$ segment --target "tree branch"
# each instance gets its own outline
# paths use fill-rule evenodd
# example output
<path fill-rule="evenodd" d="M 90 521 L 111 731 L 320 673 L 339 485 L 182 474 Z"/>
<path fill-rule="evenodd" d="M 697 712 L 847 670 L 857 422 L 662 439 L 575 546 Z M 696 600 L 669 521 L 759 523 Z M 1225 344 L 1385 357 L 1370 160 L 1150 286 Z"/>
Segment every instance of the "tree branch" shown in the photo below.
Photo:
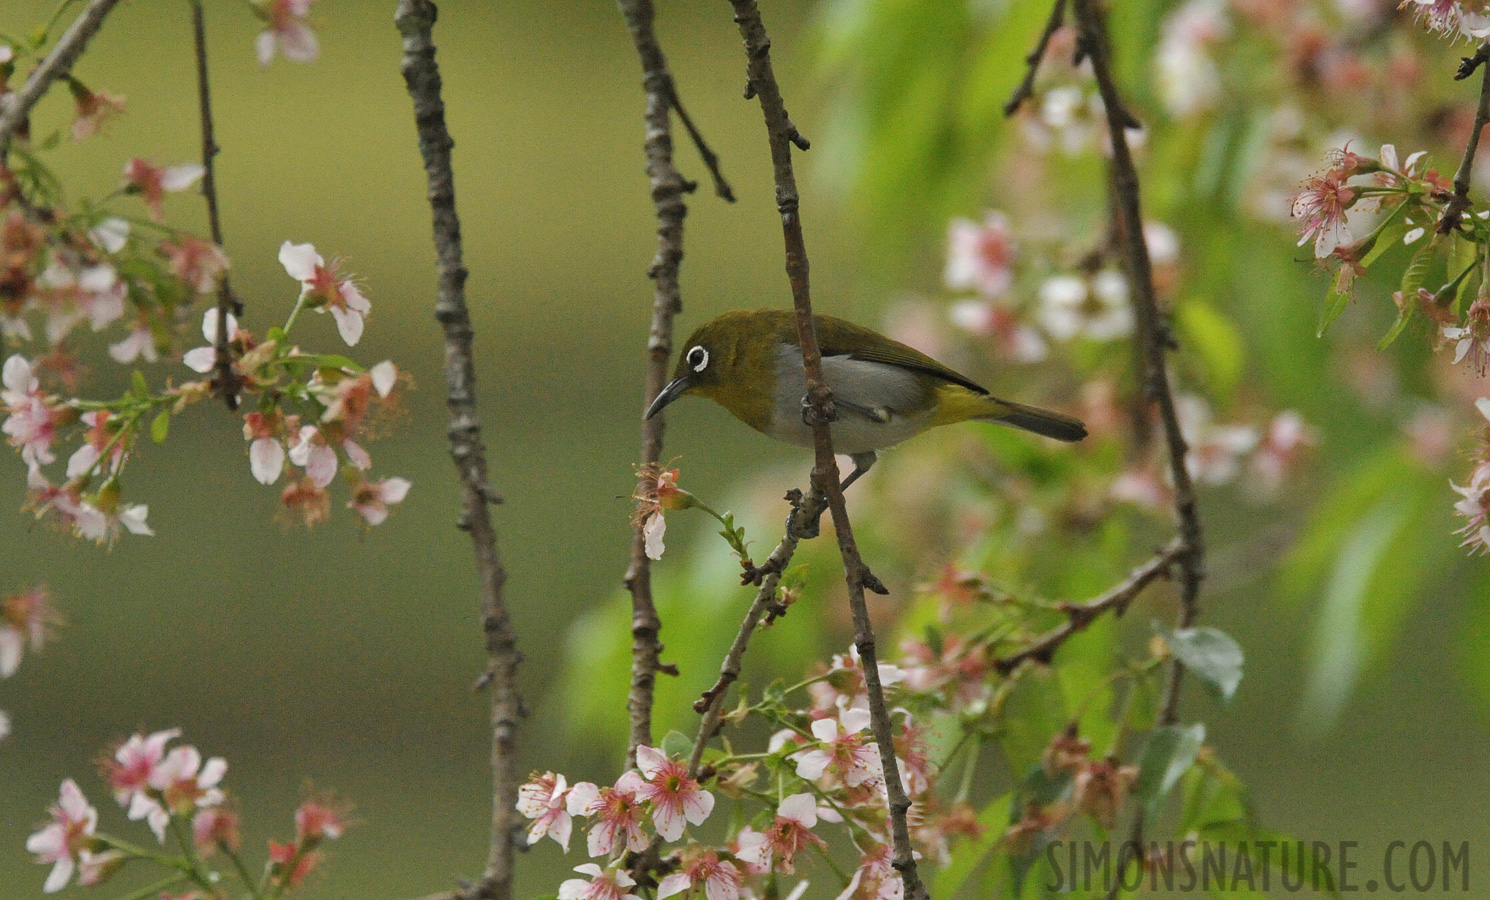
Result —
<path fill-rule="evenodd" d="M 846 510 L 829 425 L 835 417 L 831 391 L 825 380 L 815 331 L 809 285 L 809 267 L 799 212 L 800 201 L 790 152 L 793 144 L 806 151 L 808 144 L 790 120 L 771 66 L 769 39 L 755 0 L 731 0 L 747 57 L 747 97 L 758 96 L 766 124 L 774 174 L 777 204 L 783 227 L 786 268 L 792 291 L 807 391 L 803 415 L 813 426 L 816 462 L 813 474 L 814 487 L 826 494 L 842 558 L 855 632 L 855 640 L 864 670 L 873 733 L 880 751 L 888 800 L 893 843 L 893 866 L 901 875 L 907 900 L 926 900 L 928 894 L 919 877 L 906 822 L 910 802 L 902 787 L 890 720 L 880 683 L 875 640 L 864 596 L 866 586 L 883 593 L 884 589 L 861 560 Z"/>
<path fill-rule="evenodd" d="M 68 73 L 106 17 L 119 0 L 92 0 L 58 41 L 52 51 L 32 73 L 20 90 L 0 97 L 0 158 L 8 150 L 10 140 L 26 120 L 29 113 L 58 78 Z"/>
<path fill-rule="evenodd" d="M 811 534 L 827 504 L 826 495 L 815 487 L 804 498 L 800 491 L 794 490 L 785 497 L 793 506 L 788 517 L 784 536 L 763 565 L 755 569 L 761 579 L 758 590 L 721 665 L 720 675 L 713 686 L 701 695 L 693 708 L 703 716 L 695 741 L 689 764 L 689 775 L 697 776 L 706 743 L 717 733 L 722 715 L 723 700 L 728 689 L 739 677 L 743 657 L 750 639 L 762 617 L 767 614 L 775 600 L 776 588 L 802 537 Z"/>
<path fill-rule="evenodd" d="M 1181 551 L 1181 543 L 1177 538 L 1128 575 L 1126 579 L 1096 598 L 1083 604 L 1061 604 L 1060 609 L 1068 617 L 1066 622 L 1052 629 L 1022 650 L 994 661 L 993 665 L 1000 674 L 1007 675 L 1027 659 L 1049 665 L 1055 652 L 1066 640 L 1087 627 L 1090 623 L 1109 611 L 1118 617 L 1123 616 L 1134 599 L 1138 597 L 1147 586 L 1157 579 L 1169 577 L 1170 568 Z"/>
<path fill-rule="evenodd" d="M 211 239 L 221 249 L 224 245 L 216 188 L 214 159 L 220 149 L 215 141 L 209 82 L 204 11 L 200 0 L 191 0 L 199 106 L 202 138 L 202 161 L 204 170 L 201 190 L 206 202 Z M 242 303 L 232 295 L 227 269 L 220 275 L 217 304 L 219 325 L 214 343 L 215 355 L 215 387 L 230 410 L 238 409 L 241 381 L 233 366 L 229 345 L 232 336 L 226 324 L 228 314 L 242 316 Z"/>
<path fill-rule="evenodd" d="M 1463 59 L 1456 77 L 1457 81 L 1469 77 L 1476 67 L 1483 66 L 1482 81 L 1475 117 L 1462 159 L 1453 181 L 1454 193 L 1446 204 L 1437 224 L 1437 232 L 1445 235 L 1462 226 L 1462 215 L 1471 205 L 1469 197 L 1473 168 L 1481 133 L 1490 119 L 1490 65 L 1485 64 L 1490 58 L 1490 41 L 1486 41 L 1472 57 Z"/>
<path fill-rule="evenodd" d="M 511 900 L 516 836 L 523 826 L 515 807 L 521 778 L 516 753 L 516 731 L 524 710 L 517 686 L 517 672 L 521 658 L 504 596 L 505 575 L 488 506 L 501 500 L 489 482 L 476 404 L 472 329 L 463 289 L 468 273 L 463 263 L 460 226 L 456 210 L 451 154 L 453 143 L 445 123 L 440 77 L 431 33 L 439 12 L 431 0 L 399 0 L 395 20 L 405 46 L 401 69 L 413 105 L 421 155 L 427 175 L 439 280 L 435 317 L 444 328 L 450 452 L 457 468 L 462 494 L 461 528 L 471 535 L 478 574 L 488 667 L 483 680 L 491 695 L 493 802 L 491 845 L 487 866 L 480 881 L 459 893 L 470 900 Z"/>
<path fill-rule="evenodd" d="M 1050 16 L 1036 46 L 1026 58 L 1026 72 L 1024 78 L 1004 106 L 1003 111 L 1006 117 L 1013 115 L 1026 100 L 1033 96 L 1035 82 L 1039 67 L 1045 56 L 1051 39 L 1064 23 L 1067 0 L 1055 0 Z"/>

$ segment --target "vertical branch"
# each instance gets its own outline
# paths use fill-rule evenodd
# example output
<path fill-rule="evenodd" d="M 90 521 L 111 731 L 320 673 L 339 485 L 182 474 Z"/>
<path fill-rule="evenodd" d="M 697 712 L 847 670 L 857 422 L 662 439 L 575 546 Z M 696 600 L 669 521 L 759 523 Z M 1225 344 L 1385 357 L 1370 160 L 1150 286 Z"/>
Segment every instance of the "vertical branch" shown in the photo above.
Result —
<path fill-rule="evenodd" d="M 641 62 L 646 100 L 645 112 L 647 169 L 657 221 L 657 250 L 648 273 L 654 283 L 654 299 L 647 346 L 647 362 L 642 410 L 646 409 L 664 386 L 672 347 L 674 318 L 682 309 L 678 274 L 683 256 L 683 227 L 687 209 L 683 197 L 691 188 L 674 165 L 670 114 L 673 82 L 653 29 L 654 9 L 651 0 L 617 0 Z M 642 521 L 637 521 L 633 529 L 629 566 L 623 580 L 632 598 L 632 669 L 628 708 L 630 716 L 627 765 L 634 766 L 637 746 L 652 743 L 651 726 L 655 684 L 663 646 L 660 640 L 661 623 L 652 599 L 650 561 L 646 555 Z M 655 477 L 648 477 L 661 455 L 665 426 L 664 413 L 643 419 L 637 496 L 656 489 Z"/>
<path fill-rule="evenodd" d="M 435 316 L 444 329 L 450 452 L 457 468 L 462 494 L 462 513 L 458 525 L 471 536 L 479 579 L 488 668 L 481 682 L 491 694 L 493 797 L 492 836 L 488 863 L 481 881 L 463 893 L 468 897 L 511 900 L 515 837 L 522 826 L 516 807 L 520 777 L 516 755 L 516 731 L 524 709 L 517 688 L 517 671 L 521 658 L 504 596 L 505 575 L 489 507 L 501 499 L 489 483 L 474 391 L 473 333 L 463 289 L 468 273 L 463 263 L 460 226 L 456 211 L 451 154 L 453 143 L 445 123 L 440 78 L 431 32 L 439 11 L 431 0 L 399 0 L 394 21 L 403 37 L 404 53 L 401 68 L 413 104 L 421 155 L 427 175 L 439 280 Z"/>
<path fill-rule="evenodd" d="M 191 0 L 202 145 L 203 176 L 202 191 L 206 203 L 211 239 L 220 249 L 224 245 L 215 179 L 215 158 L 220 149 L 215 141 L 209 82 L 204 11 L 200 0 Z M 228 273 L 225 269 L 220 276 L 217 304 L 219 325 L 215 341 L 215 385 L 230 410 L 237 410 L 239 403 L 240 380 L 233 367 L 229 344 L 232 336 L 226 324 L 228 313 L 242 316 L 242 304 L 232 294 Z"/>
<path fill-rule="evenodd" d="M 785 246 L 785 264 L 792 291 L 807 390 L 803 408 L 804 419 L 813 426 L 815 454 L 814 485 L 826 495 L 844 567 L 856 641 L 864 672 L 873 733 L 880 752 L 889 805 L 894 867 L 901 875 L 907 900 L 925 900 L 929 896 L 919 877 L 906 822 L 910 802 L 902 786 L 893 743 L 892 727 L 879 677 L 875 640 L 864 596 L 866 587 L 884 594 L 885 589 L 862 562 L 846 510 L 829 427 L 835 416 L 831 390 L 825 382 L 813 318 L 809 285 L 809 268 L 799 211 L 800 200 L 794 176 L 791 146 L 806 150 L 810 145 L 790 120 L 772 68 L 769 39 L 755 0 L 731 0 L 747 57 L 747 98 L 758 96 L 766 124 Z"/>
<path fill-rule="evenodd" d="M 68 73 L 91 39 L 101 27 L 103 20 L 120 0 L 92 0 L 58 41 L 52 51 L 32 73 L 20 90 L 0 97 L 0 158 L 8 149 L 10 140 L 25 121 L 30 111 L 58 78 Z"/>

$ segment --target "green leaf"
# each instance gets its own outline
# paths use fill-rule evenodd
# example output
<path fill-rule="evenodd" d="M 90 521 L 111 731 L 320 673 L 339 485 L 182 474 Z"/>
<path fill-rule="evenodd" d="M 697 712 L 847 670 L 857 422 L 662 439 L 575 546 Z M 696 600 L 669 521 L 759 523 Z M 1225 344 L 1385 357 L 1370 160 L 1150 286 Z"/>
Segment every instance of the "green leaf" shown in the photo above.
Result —
<path fill-rule="evenodd" d="M 1322 338 L 1328 329 L 1341 314 L 1352 297 L 1351 291 L 1341 289 L 1338 277 L 1335 283 L 1326 299 L 1321 315 L 1316 336 Z"/>
<path fill-rule="evenodd" d="M 1134 790 L 1139 799 L 1145 804 L 1147 813 L 1150 817 L 1157 815 L 1167 794 L 1194 763 L 1205 737 L 1205 727 L 1202 722 L 1188 727 L 1175 725 L 1154 729 L 1139 758 L 1139 772 Z"/>
<path fill-rule="evenodd" d="M 1403 238 L 1412 227 L 1404 223 L 1395 223 L 1386 227 L 1379 233 L 1373 247 L 1361 258 L 1360 265 L 1364 268 L 1368 268 L 1387 251 L 1401 244 Z"/>
<path fill-rule="evenodd" d="M 1179 629 L 1164 635 L 1175 655 L 1187 668 L 1206 683 L 1223 703 L 1230 703 L 1243 676 L 1244 653 L 1235 640 L 1221 630 L 1205 627 L 1196 629 Z"/>
<path fill-rule="evenodd" d="M 155 444 L 162 444 L 166 440 L 169 431 L 170 419 L 170 414 L 169 410 L 163 410 L 153 419 L 150 429 L 151 438 Z"/>
<path fill-rule="evenodd" d="M 1199 299 L 1191 299 L 1180 305 L 1176 311 L 1176 321 L 1182 343 L 1193 348 L 1203 363 L 1217 393 L 1226 394 L 1235 388 L 1245 369 L 1245 349 L 1241 333 L 1233 321 L 1215 307 Z"/>
<path fill-rule="evenodd" d="M 1436 242 L 1429 241 L 1417 249 L 1404 273 L 1400 287 L 1405 302 L 1410 301 L 1414 303 L 1417 292 L 1424 285 L 1432 262 L 1437 252 Z"/>
<path fill-rule="evenodd" d="M 693 749 L 693 740 L 679 731 L 674 730 L 668 732 L 664 737 L 660 748 L 667 757 L 674 758 L 688 759 Z"/>
<path fill-rule="evenodd" d="M 149 387 L 144 375 L 138 370 L 134 370 L 131 377 L 132 393 L 140 399 L 148 398 L 150 394 Z"/>

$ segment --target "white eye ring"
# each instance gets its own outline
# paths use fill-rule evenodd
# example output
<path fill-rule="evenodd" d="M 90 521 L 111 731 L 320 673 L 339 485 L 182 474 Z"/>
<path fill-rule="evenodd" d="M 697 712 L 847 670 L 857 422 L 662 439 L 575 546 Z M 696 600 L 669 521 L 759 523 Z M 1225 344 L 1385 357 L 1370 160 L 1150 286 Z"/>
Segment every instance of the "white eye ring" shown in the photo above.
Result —
<path fill-rule="evenodd" d="M 702 371 L 709 365 L 709 354 L 707 350 L 701 346 L 695 346 L 688 351 L 686 358 L 693 372 L 697 373 Z"/>

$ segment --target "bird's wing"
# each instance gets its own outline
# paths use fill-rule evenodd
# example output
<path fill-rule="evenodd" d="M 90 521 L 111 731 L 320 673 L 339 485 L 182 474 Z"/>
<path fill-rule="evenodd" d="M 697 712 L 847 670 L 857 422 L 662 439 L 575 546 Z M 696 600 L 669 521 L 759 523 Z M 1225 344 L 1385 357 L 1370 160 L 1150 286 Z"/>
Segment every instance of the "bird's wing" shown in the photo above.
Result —
<path fill-rule="evenodd" d="M 820 349 L 823 356 L 846 356 L 852 359 L 891 365 L 921 373 L 961 386 L 980 394 L 989 394 L 986 389 L 966 377 L 913 348 L 887 338 L 861 326 L 831 316 L 818 316 Z"/>

